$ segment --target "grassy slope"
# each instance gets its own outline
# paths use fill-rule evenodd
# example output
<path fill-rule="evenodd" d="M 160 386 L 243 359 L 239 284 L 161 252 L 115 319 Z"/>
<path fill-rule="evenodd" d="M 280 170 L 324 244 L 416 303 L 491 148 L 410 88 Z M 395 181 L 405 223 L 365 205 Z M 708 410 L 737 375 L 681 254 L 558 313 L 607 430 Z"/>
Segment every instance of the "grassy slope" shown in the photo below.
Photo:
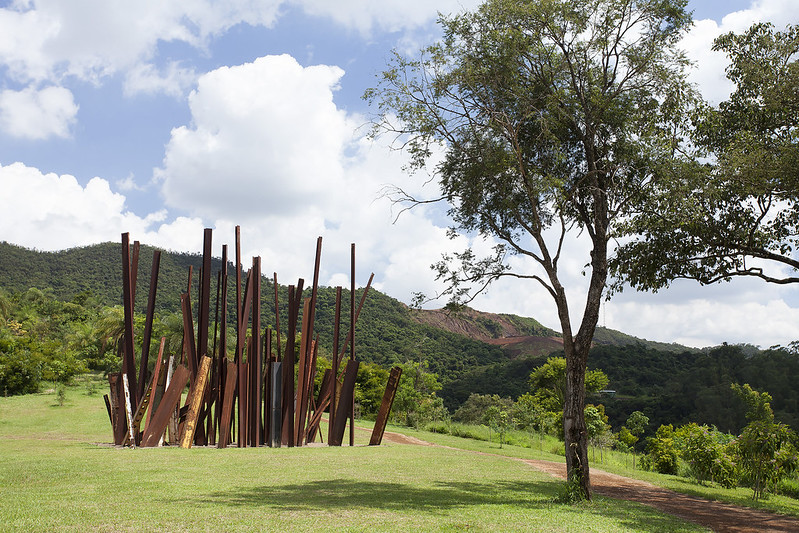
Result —
<path fill-rule="evenodd" d="M 646 481 L 675 491 L 707 499 L 799 517 L 799 500 L 779 495 L 769 495 L 766 500 L 752 501 L 752 490 L 748 488 L 725 489 L 716 484 L 710 483 L 700 485 L 685 477 L 661 474 L 634 469 L 631 455 L 613 451 L 595 449 L 591 447 L 588 453 L 592 468 Z M 518 431 L 512 431 L 511 437 L 517 442 L 524 442 L 524 446 L 506 445 L 500 449 L 494 433 L 493 442 L 481 440 L 466 439 L 404 428 L 394 428 L 404 433 L 434 443 L 472 451 L 526 459 L 541 459 L 562 462 L 562 443 L 546 436 L 541 450 L 536 437 L 531 448 L 527 447 L 530 437 Z M 561 452 L 556 455 L 550 452 Z"/>
<path fill-rule="evenodd" d="M 486 531 L 702 531 L 696 527 L 637 504 L 599 498 L 594 503 L 575 506 L 555 503 L 561 484 L 521 463 L 494 456 L 480 456 L 456 449 L 391 445 L 348 448 L 311 447 L 290 449 L 122 449 L 96 444 L 109 441 L 110 430 L 100 394 L 89 395 L 83 386 L 69 389 L 65 406 L 58 406 L 54 392 L 0 399 L 0 530 L 124 531 L 185 530 L 263 530 L 428 531 L 471 530 Z"/>

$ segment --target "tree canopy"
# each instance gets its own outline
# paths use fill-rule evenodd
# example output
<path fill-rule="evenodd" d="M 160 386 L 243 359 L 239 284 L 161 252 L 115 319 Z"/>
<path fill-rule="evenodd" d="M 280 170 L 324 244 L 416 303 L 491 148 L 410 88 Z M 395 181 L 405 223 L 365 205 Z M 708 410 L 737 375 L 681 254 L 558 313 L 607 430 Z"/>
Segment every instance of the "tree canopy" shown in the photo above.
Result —
<path fill-rule="evenodd" d="M 678 278 L 693 279 L 705 284 L 740 276 L 749 276 L 780 284 L 798 282 L 799 204 L 799 26 L 789 25 L 784 32 L 775 31 L 771 24 L 760 23 L 739 35 L 728 33 L 716 39 L 714 49 L 726 52 L 731 61 L 726 75 L 736 86 L 729 99 L 714 107 L 706 105 L 699 107 L 693 119 L 693 138 L 697 150 L 695 162 L 657 184 L 624 229 L 635 238 L 619 248 L 612 263 L 613 271 L 634 287 L 643 290 L 659 290 Z"/>
<path fill-rule="evenodd" d="M 393 134 L 411 156 L 411 168 L 420 169 L 443 153 L 433 169 L 441 194 L 436 198 L 416 198 L 397 187 L 395 199 L 416 204 L 442 200 L 449 203 L 453 234 L 477 234 L 494 244 L 493 254 L 483 258 L 472 249 L 444 258 L 435 268 L 454 304 L 467 301 L 496 279 L 507 276 L 538 281 L 555 301 L 561 326 L 568 369 L 564 413 L 565 445 L 568 477 L 590 498 L 586 429 L 584 416 L 586 363 L 608 274 L 608 244 L 614 224 L 626 214 L 631 200 L 646 190 L 648 183 L 673 166 L 683 105 L 690 91 L 682 76 L 686 60 L 675 45 L 691 22 L 684 0 L 548 0 L 544 1 L 488 0 L 475 11 L 440 18 L 444 38 L 411 59 L 397 53 L 376 87 L 364 95 L 379 109 L 374 132 Z M 561 271 L 562 251 L 568 237 L 588 237 L 590 251 L 586 259 L 587 293 L 579 323 L 573 327 Z M 511 269 L 510 256 L 524 257 L 530 270 Z"/>

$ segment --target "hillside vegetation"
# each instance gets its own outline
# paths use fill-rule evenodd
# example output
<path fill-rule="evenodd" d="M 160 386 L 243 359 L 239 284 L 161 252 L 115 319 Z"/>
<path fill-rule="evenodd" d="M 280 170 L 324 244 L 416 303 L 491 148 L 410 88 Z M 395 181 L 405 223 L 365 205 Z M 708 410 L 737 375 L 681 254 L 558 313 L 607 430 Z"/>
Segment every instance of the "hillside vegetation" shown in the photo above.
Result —
<path fill-rule="evenodd" d="M 598 328 L 588 367 L 602 369 L 610 379 L 608 387 L 617 393 L 589 399 L 604 405 L 611 425 L 617 429 L 635 409 L 648 414 L 652 430 L 660 424 L 694 422 L 712 424 L 726 431 L 738 431 L 744 423 L 741 407 L 730 391 L 730 383 L 745 383 L 772 394 L 776 416 L 793 427 L 799 429 L 799 391 L 792 385 L 799 381 L 799 359 L 791 349 L 759 350 L 750 346 L 725 346 L 703 351 L 670 344 L 648 342 L 611 329 Z M 530 318 L 465 309 L 457 313 L 413 309 L 375 289 L 370 291 L 356 328 L 356 355 L 359 360 L 385 367 L 408 362 L 436 375 L 441 387 L 437 394 L 451 414 L 473 393 L 492 394 L 515 399 L 529 391 L 528 374 L 562 349 L 559 334 Z M 63 358 L 66 351 L 57 349 L 57 339 L 88 327 L 88 316 L 104 306 L 113 310 L 121 301 L 121 256 L 119 243 L 107 243 L 57 252 L 40 252 L 1 242 L 0 247 L 0 289 L 22 314 L 15 319 L 21 325 L 27 317 L 59 313 L 38 326 L 44 351 Z M 167 336 L 179 321 L 178 304 L 187 284 L 189 265 L 195 269 L 193 295 L 197 294 L 201 255 L 162 253 L 157 302 L 160 329 Z M 315 330 L 320 336 L 320 355 L 332 353 L 335 288 L 320 288 Z M 144 313 L 153 249 L 145 244 L 141 249 L 137 287 L 137 312 Z M 270 278 L 263 281 L 262 315 L 265 324 L 274 324 L 274 289 Z M 344 289 L 342 328 L 348 328 L 350 292 Z M 285 329 L 287 288 L 280 285 L 281 322 Z M 231 325 L 235 316 L 235 298 L 232 283 L 229 289 L 228 315 Z M 17 343 L 16 365 L 24 348 L 30 352 L 30 347 Z M 9 332 L 4 345 L 9 346 L 16 337 Z M 216 272 L 222 265 L 218 258 L 212 265 Z M 102 351 L 103 345 L 97 344 L 91 350 Z M 356 303 L 364 290 L 356 290 Z M 81 357 L 76 347 L 72 359 Z"/>

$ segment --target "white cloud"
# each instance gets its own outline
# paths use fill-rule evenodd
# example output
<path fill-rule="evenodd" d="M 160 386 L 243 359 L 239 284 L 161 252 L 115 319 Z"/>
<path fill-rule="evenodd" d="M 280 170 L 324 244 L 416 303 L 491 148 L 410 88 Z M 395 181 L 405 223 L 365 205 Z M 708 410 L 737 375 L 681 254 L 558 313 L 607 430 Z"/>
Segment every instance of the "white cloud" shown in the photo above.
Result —
<path fill-rule="evenodd" d="M 20 91 L 6 90 L 0 92 L 0 131 L 10 136 L 37 140 L 46 139 L 50 137 L 69 137 L 71 125 L 75 122 L 78 108 L 74 101 L 72 93 L 63 87 L 47 87 L 39 90 L 30 87 Z"/>
<path fill-rule="evenodd" d="M 352 138 L 355 125 L 333 104 L 333 92 L 344 72 L 337 67 L 319 66 L 303 67 L 286 55 L 264 57 L 244 65 L 220 68 L 201 77 L 197 89 L 189 97 L 193 125 L 175 128 L 166 149 L 163 168 L 156 171 L 166 203 L 205 218 L 247 219 L 300 213 L 313 217 L 315 212 L 331 212 L 326 208 L 342 187 L 344 149 Z"/>
<path fill-rule="evenodd" d="M 784 29 L 787 23 L 795 20 L 797 6 L 795 0 L 755 0 L 750 8 L 730 13 L 723 17 L 720 25 L 712 19 L 698 20 L 682 41 L 681 46 L 695 63 L 688 80 L 697 85 L 704 96 L 711 103 L 716 104 L 726 99 L 734 88 L 732 83 L 726 78 L 725 70 L 729 63 L 725 53 L 711 50 L 714 38 L 729 32 L 741 33 L 757 22 L 772 22 L 778 30 Z"/>
<path fill-rule="evenodd" d="M 166 212 L 160 211 L 141 217 L 125 210 L 125 196 L 112 192 L 106 180 L 95 177 L 82 187 L 72 175 L 45 174 L 37 169 L 18 162 L 4 166 L 0 165 L 0 186 L 4 193 L 0 197 L 0 234 L 4 240 L 23 246 L 45 250 L 56 250 L 108 241 L 118 241 L 122 232 L 131 232 L 133 239 L 169 249 L 184 251 L 201 250 L 203 225 L 199 219 L 180 218 L 165 224 Z"/>
<path fill-rule="evenodd" d="M 187 2 L 180 0 L 145 0 L 137 2 L 118 0 L 35 0 L 30 2 L 18 2 L 0 10 L 0 64 L 8 65 L 12 76 L 21 81 L 57 81 L 68 75 L 97 82 L 106 76 L 147 62 L 155 56 L 158 42 L 180 41 L 195 47 L 205 46 L 209 37 L 218 35 L 239 23 L 270 26 L 276 19 L 280 1 L 236 0 L 221 2 L 202 0 Z"/>
<path fill-rule="evenodd" d="M 294 0 L 294 2 L 302 6 L 306 12 L 312 15 L 328 17 L 345 26 L 354 28 L 366 35 L 376 28 L 391 32 L 414 29 L 434 21 L 440 13 L 449 14 L 473 9 L 482 3 L 476 0 L 385 0 L 378 2 L 367 0 L 340 0 L 336 2 L 325 0 Z"/>
<path fill-rule="evenodd" d="M 155 65 L 147 63 L 141 63 L 134 66 L 126 73 L 124 88 L 125 94 L 129 96 L 140 94 L 166 94 L 177 98 L 182 97 L 198 78 L 193 69 L 181 67 L 178 62 L 171 62 L 160 72 Z"/>

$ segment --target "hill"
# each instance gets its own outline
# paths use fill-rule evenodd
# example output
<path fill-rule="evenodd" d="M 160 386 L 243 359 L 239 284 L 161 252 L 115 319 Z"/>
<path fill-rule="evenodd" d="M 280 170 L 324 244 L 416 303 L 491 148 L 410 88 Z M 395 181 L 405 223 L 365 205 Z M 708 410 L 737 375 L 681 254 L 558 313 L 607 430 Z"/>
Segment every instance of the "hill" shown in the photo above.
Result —
<path fill-rule="evenodd" d="M 782 421 L 799 427 L 799 392 L 792 385 L 799 377 L 799 357 L 787 350 L 761 351 L 748 346 L 720 347 L 713 350 L 697 351 L 679 345 L 649 342 L 609 329 L 598 327 L 588 367 L 602 369 L 610 378 L 609 388 L 616 390 L 615 396 L 590 399 L 604 404 L 613 426 L 618 428 L 632 410 L 643 410 L 656 426 L 661 423 L 704 422 L 732 431 L 742 424 L 741 410 L 730 392 L 730 383 L 749 383 L 759 390 L 768 390 L 774 397 L 773 407 Z M 563 351 L 559 334 L 531 318 L 483 312 L 467 308 L 459 312 L 414 309 L 374 289 L 367 298 L 356 329 L 357 359 L 385 366 L 407 362 L 424 362 L 438 377 L 444 388 L 438 393 L 452 413 L 471 393 L 494 394 L 515 398 L 529 390 L 528 377 L 532 369 L 544 363 L 549 355 Z M 22 293 L 32 287 L 50 292 L 62 301 L 85 301 L 89 298 L 104 306 L 118 305 L 121 299 L 121 256 L 119 243 L 107 243 L 57 252 L 38 252 L 0 241 L 0 290 Z M 177 313 L 180 295 L 185 289 L 190 265 L 195 270 L 193 294 L 197 294 L 196 285 L 202 258 L 199 254 L 162 253 L 156 312 L 161 316 Z M 332 352 L 335 288 L 321 287 L 318 297 L 316 331 L 320 337 L 320 349 L 323 354 Z M 144 313 L 153 247 L 142 246 L 139 261 L 137 311 Z M 275 311 L 272 280 L 263 279 L 262 314 L 264 324 L 274 324 Z M 279 286 L 281 323 L 286 324 L 287 288 Z M 229 287 L 228 317 L 235 317 L 233 289 Z M 349 317 L 349 291 L 345 290 L 343 316 Z M 221 259 L 213 262 L 215 272 L 221 268 Z M 233 267 L 227 266 L 232 279 Z"/>

